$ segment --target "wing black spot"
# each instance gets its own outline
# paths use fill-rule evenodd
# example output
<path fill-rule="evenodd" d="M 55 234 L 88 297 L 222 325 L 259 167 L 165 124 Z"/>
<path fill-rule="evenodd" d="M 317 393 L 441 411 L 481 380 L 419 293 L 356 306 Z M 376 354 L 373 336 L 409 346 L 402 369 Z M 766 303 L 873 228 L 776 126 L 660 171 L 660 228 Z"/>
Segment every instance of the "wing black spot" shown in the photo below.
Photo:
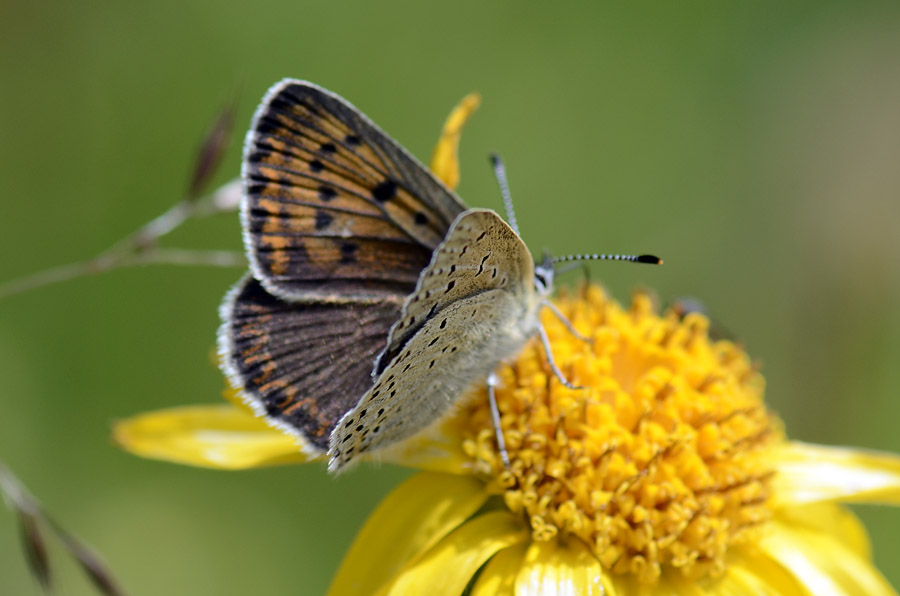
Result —
<path fill-rule="evenodd" d="M 321 210 L 317 210 L 315 218 L 315 227 L 317 230 L 321 230 L 329 226 L 333 220 L 333 216 L 326 212 Z"/>
<path fill-rule="evenodd" d="M 424 225 L 428 223 L 428 218 L 426 214 L 422 212 L 417 212 L 414 217 L 415 223 L 419 225 Z"/>
<path fill-rule="evenodd" d="M 378 417 L 383 416 L 385 410 L 383 409 L 385 408 L 380 408 L 378 411 Z"/>
<path fill-rule="evenodd" d="M 434 345 L 440 338 L 439 337 L 435 337 L 428 345 L 429 345 L 429 347 Z"/>
<path fill-rule="evenodd" d="M 256 131 L 263 136 L 270 136 L 282 126 L 277 121 L 273 122 L 270 116 L 266 115 L 257 123 Z"/>
<path fill-rule="evenodd" d="M 358 135 L 350 134 L 344 138 L 344 142 L 349 145 L 353 146 L 357 146 L 361 144 L 361 139 Z"/>
<path fill-rule="evenodd" d="M 447 319 L 443 319 L 440 325 L 440 329 L 444 329 L 445 328 L 447 323 Z"/>
<path fill-rule="evenodd" d="M 366 414 L 367 410 L 363 409 L 359 414 L 360 419 L 362 419 Z"/>
<path fill-rule="evenodd" d="M 267 141 L 257 139 L 256 146 L 258 150 L 276 153 L 280 153 L 284 154 L 284 150 L 276 148 Z"/>
<path fill-rule="evenodd" d="M 309 167 L 312 172 L 315 173 L 321 172 L 324 168 L 324 164 L 318 160 L 313 160 L 309 162 Z"/>
<path fill-rule="evenodd" d="M 356 432 L 361 432 L 364 428 L 364 426 L 362 425 L 358 425 L 356 428 Z"/>
<path fill-rule="evenodd" d="M 490 256 L 491 255 L 485 255 L 482 259 L 479 268 L 478 272 L 474 275 L 476 276 L 480 275 L 483 271 L 484 269 L 484 265 L 486 261 Z"/>
<path fill-rule="evenodd" d="M 380 426 L 376 426 L 373 430 L 373 434 L 376 433 L 378 433 L 380 429 Z"/>
<path fill-rule="evenodd" d="M 337 148 L 336 147 L 333 143 L 325 143 L 320 146 L 320 151 L 324 153 L 332 153 L 336 152 Z"/>
<path fill-rule="evenodd" d="M 345 242 L 341 244 L 340 250 L 342 255 L 340 262 L 346 264 L 351 264 L 356 262 L 355 254 L 359 247 L 358 244 L 350 242 Z"/>
<path fill-rule="evenodd" d="M 433 360 L 430 362 L 429 369 L 430 369 L 434 366 L 435 362 L 435 360 Z"/>
<path fill-rule="evenodd" d="M 319 187 L 318 192 L 319 197 L 322 201 L 329 202 L 337 196 L 337 191 L 330 187 L 323 185 Z"/>
<path fill-rule="evenodd" d="M 486 236 L 487 232 L 488 231 L 484 231 L 477 237 L 476 242 L 480 241 Z"/>
<path fill-rule="evenodd" d="M 375 200 L 381 203 L 385 203 L 396 195 L 397 187 L 396 183 L 391 180 L 385 180 L 377 185 L 372 191 L 372 195 Z"/>
<path fill-rule="evenodd" d="M 269 106 L 272 111 L 281 111 L 291 113 L 295 103 L 303 104 L 302 100 L 292 93 L 281 93 L 270 101 Z M 289 97 L 292 101 L 288 101 Z"/>
<path fill-rule="evenodd" d="M 445 293 L 447 293 L 451 291 L 455 285 L 455 280 L 452 280 L 448 283 L 447 288 Z"/>

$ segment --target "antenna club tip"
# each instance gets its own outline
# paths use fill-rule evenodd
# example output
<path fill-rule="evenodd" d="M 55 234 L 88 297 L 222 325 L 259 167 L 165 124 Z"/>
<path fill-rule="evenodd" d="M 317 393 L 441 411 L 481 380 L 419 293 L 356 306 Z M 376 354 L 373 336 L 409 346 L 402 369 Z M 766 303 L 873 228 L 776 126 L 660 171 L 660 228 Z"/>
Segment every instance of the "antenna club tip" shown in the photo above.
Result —
<path fill-rule="evenodd" d="M 663 264 L 663 260 L 655 256 L 651 255 L 641 255 L 637 257 L 637 262 L 650 264 L 661 265 Z"/>
<path fill-rule="evenodd" d="M 492 165 L 496 166 L 501 163 L 501 159 L 499 155 L 499 154 L 492 152 L 489 155 L 490 163 L 491 161 Z"/>

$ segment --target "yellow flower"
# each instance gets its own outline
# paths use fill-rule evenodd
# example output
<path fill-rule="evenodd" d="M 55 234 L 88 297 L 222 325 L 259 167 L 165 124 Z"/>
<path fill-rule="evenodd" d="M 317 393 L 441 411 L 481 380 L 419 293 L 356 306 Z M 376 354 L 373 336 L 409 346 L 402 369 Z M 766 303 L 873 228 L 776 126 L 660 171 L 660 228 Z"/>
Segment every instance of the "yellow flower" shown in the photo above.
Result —
<path fill-rule="evenodd" d="M 577 339 L 552 315 L 544 318 L 556 359 L 567 378 L 585 389 L 568 389 L 551 373 L 538 343 L 529 344 L 514 363 L 501 366 L 497 397 L 510 463 L 507 468 L 500 458 L 484 388 L 475 389 L 455 414 L 430 435 L 411 440 L 382 459 L 426 470 L 404 482 L 376 509 L 356 539 L 333 582 L 330 594 L 485 594 L 729 595 L 895 594 L 873 565 L 865 530 L 841 502 L 900 504 L 900 458 L 893 455 L 788 442 L 778 420 L 763 403 L 764 381 L 746 354 L 732 342 L 710 340 L 707 319 L 698 314 L 658 313 L 647 294 L 637 293 L 625 309 L 592 285 L 557 300 L 557 306 L 590 342 Z M 233 469 L 304 461 L 292 438 L 269 427 L 230 396 L 235 405 L 189 407 L 145 414 L 117 424 L 113 434 L 120 445 L 139 455 L 202 466 Z M 458 179 L 456 151 L 460 127 L 478 102 L 468 97 L 449 118 L 431 168 L 453 185 Z"/>

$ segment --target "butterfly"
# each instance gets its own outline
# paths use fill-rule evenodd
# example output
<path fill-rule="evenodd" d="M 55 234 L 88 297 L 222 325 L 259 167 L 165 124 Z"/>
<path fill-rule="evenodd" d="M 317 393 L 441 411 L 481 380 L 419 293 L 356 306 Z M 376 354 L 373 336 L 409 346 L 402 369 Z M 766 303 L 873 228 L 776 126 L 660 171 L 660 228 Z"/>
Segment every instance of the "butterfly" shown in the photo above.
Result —
<path fill-rule="evenodd" d="M 540 328 L 538 312 L 552 285 L 553 264 L 547 261 L 536 267 L 525 244 L 514 229 L 492 210 L 469 208 L 405 150 L 344 99 L 309 82 L 286 79 L 270 88 L 255 114 L 243 148 L 241 220 L 251 271 L 228 293 L 222 305 L 219 349 L 226 374 L 252 407 L 274 425 L 298 437 L 302 449 L 310 455 L 328 454 L 330 471 L 336 471 L 364 453 L 387 447 L 426 428 L 446 413 L 471 384 L 483 382 L 500 361 L 515 354 Z"/>

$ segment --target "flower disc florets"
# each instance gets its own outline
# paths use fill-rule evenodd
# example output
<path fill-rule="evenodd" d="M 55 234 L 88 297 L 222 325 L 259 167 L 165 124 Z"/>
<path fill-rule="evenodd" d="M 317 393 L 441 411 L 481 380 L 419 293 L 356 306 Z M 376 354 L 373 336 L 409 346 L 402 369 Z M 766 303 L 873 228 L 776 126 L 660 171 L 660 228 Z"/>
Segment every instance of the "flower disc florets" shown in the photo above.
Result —
<path fill-rule="evenodd" d="M 528 521 L 534 540 L 581 540 L 590 547 L 604 566 L 615 573 L 630 573 L 647 583 L 655 582 L 667 565 L 690 577 L 719 574 L 725 569 L 728 546 L 753 540 L 769 517 L 770 480 L 773 473 L 765 458 L 767 449 L 782 437 L 779 425 L 763 404 L 764 381 L 744 351 L 730 341 L 710 341 L 708 320 L 700 314 L 656 313 L 649 295 L 638 293 L 626 311 L 596 287 L 586 287 L 578 300 L 562 297 L 557 305 L 589 342 L 574 337 L 550 312 L 543 320 L 552 343 L 555 360 L 576 389 L 567 388 L 551 373 L 539 343 L 531 344 L 513 365 L 503 367 L 497 397 L 510 463 L 506 468 L 497 450 L 487 399 L 475 399 L 467 409 L 470 434 L 463 446 L 478 470 L 489 478 L 489 490 L 501 495 L 506 507 Z"/>

